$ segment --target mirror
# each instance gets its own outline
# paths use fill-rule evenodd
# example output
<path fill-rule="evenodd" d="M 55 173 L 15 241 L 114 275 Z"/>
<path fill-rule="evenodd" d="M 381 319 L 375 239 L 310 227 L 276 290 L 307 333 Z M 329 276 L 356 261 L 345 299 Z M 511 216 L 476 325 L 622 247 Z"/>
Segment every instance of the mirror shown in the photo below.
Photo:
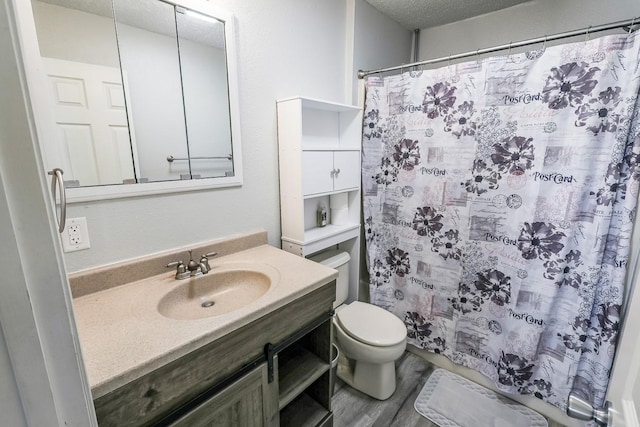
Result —
<path fill-rule="evenodd" d="M 49 126 L 43 146 L 46 168 L 61 167 L 65 172 L 64 178 L 70 201 L 86 200 L 171 191 L 193 188 L 241 184 L 240 145 L 234 74 L 235 70 L 232 40 L 233 21 L 230 15 L 215 11 L 207 4 L 198 5 L 198 10 L 185 8 L 182 0 L 167 2 L 160 0 L 31 0 L 43 69 L 47 80 L 42 86 L 47 90 Z"/>

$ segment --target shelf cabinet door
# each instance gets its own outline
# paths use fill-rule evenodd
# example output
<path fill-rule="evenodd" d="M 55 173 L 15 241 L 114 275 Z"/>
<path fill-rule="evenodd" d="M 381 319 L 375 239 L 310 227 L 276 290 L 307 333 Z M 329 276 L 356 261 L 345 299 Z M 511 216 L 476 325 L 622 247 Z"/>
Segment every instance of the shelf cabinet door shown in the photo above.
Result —
<path fill-rule="evenodd" d="M 302 151 L 302 189 L 303 195 L 322 193 L 333 191 L 333 151 Z"/>
<path fill-rule="evenodd" d="M 361 160 L 359 151 L 334 151 L 333 167 L 336 171 L 334 178 L 333 190 L 335 191 L 359 187 L 361 178 L 360 173 L 360 164 Z"/>

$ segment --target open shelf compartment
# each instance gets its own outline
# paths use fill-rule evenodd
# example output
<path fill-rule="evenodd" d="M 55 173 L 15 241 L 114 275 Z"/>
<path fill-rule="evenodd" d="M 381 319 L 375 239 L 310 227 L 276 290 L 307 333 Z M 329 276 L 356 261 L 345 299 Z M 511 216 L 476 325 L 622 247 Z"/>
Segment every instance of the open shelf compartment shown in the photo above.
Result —
<path fill-rule="evenodd" d="M 330 364 L 324 362 L 317 356 L 300 345 L 294 345 L 284 351 L 278 356 L 279 374 L 279 384 L 280 388 L 279 397 L 279 407 L 281 410 L 291 402 L 295 397 L 299 395 L 314 382 L 330 369 Z"/>
<path fill-rule="evenodd" d="M 303 427 L 319 427 L 332 425 L 333 414 L 329 412 L 318 402 L 306 393 L 302 393 L 288 405 L 285 409 L 280 412 L 280 426 Z"/>

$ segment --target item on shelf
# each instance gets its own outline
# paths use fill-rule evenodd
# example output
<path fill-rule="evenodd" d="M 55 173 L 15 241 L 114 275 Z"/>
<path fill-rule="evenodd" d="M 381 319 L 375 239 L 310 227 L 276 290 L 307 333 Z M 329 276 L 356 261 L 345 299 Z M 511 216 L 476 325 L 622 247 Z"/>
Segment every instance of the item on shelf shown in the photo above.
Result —
<path fill-rule="evenodd" d="M 325 205 L 321 203 L 318 207 L 317 211 L 316 224 L 318 227 L 322 227 L 326 226 L 328 222 L 328 218 L 327 209 Z"/>
<path fill-rule="evenodd" d="M 348 220 L 348 197 L 347 193 L 339 193 L 330 195 L 330 204 L 331 220 L 331 224 L 336 225 L 343 225 L 347 224 Z"/>

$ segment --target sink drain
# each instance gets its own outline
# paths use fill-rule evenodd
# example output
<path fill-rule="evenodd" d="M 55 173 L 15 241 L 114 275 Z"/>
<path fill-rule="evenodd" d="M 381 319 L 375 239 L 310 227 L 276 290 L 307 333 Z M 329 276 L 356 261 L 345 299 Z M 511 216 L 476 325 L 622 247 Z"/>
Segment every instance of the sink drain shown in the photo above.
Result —
<path fill-rule="evenodd" d="M 215 303 L 214 301 L 206 301 L 201 304 L 201 307 L 206 308 L 212 307 Z"/>

